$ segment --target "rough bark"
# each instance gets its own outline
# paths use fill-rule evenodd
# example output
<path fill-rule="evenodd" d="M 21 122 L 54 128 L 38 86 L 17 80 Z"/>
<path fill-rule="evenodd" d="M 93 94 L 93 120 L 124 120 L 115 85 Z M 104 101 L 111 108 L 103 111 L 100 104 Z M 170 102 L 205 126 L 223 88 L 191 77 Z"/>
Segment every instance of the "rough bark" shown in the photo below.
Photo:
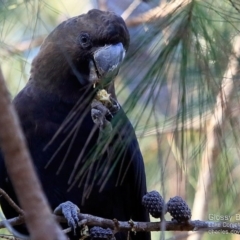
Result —
<path fill-rule="evenodd" d="M 1 70 L 0 68 L 0 143 L 1 149 L 4 156 L 5 162 L 7 169 L 20 203 L 24 211 L 25 220 L 31 236 L 31 239 L 36 240 L 41 240 L 66 239 L 60 228 L 52 216 L 50 208 L 44 195 L 39 181 L 35 173 L 31 158 L 27 148 L 24 136 L 21 130 L 18 118 L 10 99 Z"/>

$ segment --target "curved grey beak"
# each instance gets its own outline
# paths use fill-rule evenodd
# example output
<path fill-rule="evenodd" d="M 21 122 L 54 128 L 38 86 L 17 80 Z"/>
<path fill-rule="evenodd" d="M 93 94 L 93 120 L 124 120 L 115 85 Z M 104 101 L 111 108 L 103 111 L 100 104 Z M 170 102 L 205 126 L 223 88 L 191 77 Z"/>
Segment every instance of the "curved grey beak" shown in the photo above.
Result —
<path fill-rule="evenodd" d="M 120 64 L 123 60 L 125 56 L 125 50 L 121 42 L 117 44 L 113 45 L 107 45 L 96 50 L 93 55 L 93 60 L 90 61 L 90 78 L 89 80 L 94 83 L 98 82 L 101 78 L 106 77 L 113 74 L 113 73 L 117 74 L 119 67 Z"/>

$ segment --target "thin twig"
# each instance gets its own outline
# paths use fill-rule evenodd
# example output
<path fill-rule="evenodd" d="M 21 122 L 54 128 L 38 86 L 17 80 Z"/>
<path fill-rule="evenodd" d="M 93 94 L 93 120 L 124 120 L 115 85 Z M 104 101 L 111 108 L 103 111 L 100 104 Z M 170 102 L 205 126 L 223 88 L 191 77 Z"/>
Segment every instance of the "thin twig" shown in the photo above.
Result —
<path fill-rule="evenodd" d="M 25 223 L 24 217 L 22 216 L 17 216 L 19 217 L 15 217 L 7 220 L 7 221 L 11 226 L 15 226 L 20 225 L 24 223 Z M 0 229 L 5 228 L 6 228 L 5 220 L 6 221 L 5 219 L 4 221 L 0 221 Z"/>
<path fill-rule="evenodd" d="M 236 5 L 233 1 L 234 0 L 229 0 L 229 1 L 234 8 L 239 12 L 240 12 L 240 7 L 239 9 Z"/>
<path fill-rule="evenodd" d="M 144 13 L 130 19 L 127 19 L 126 22 L 127 26 L 130 27 L 136 26 L 140 24 L 153 22 L 157 20 L 160 21 L 160 20 L 164 23 L 166 19 L 166 17 L 172 14 L 186 6 L 192 1 L 190 0 L 177 0 L 179 1 L 174 1 L 168 2 L 165 4 L 160 5 L 162 6 L 158 6 Z"/>
<path fill-rule="evenodd" d="M 140 0 L 134 0 L 128 7 L 121 15 L 121 17 L 125 20 L 131 15 L 134 10 L 138 7 L 141 2 Z"/>
<path fill-rule="evenodd" d="M 16 204 L 4 190 L 0 188 L 0 195 L 2 195 L 13 209 L 18 213 L 20 214 L 18 215 L 24 215 L 24 211 Z"/>

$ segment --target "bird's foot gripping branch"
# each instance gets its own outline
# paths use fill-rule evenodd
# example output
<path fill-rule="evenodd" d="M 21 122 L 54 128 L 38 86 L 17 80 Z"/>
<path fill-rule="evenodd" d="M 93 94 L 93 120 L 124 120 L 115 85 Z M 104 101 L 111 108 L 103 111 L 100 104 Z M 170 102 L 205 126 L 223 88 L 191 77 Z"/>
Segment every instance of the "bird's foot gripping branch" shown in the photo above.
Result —
<path fill-rule="evenodd" d="M 76 205 L 69 201 L 68 201 L 61 204 L 54 210 L 54 214 L 59 215 L 63 215 L 66 220 L 67 220 L 68 224 L 71 228 L 75 235 L 76 235 L 76 231 L 77 225 L 79 221 L 78 214 L 80 211 L 80 210 L 77 205 Z"/>

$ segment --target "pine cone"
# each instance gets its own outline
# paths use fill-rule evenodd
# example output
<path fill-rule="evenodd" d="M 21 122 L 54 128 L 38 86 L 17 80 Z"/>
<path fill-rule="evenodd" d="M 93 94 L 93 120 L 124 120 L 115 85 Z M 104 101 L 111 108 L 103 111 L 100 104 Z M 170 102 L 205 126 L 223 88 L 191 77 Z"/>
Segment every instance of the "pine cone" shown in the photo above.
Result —
<path fill-rule="evenodd" d="M 165 207 L 164 200 L 160 194 L 156 191 L 152 191 L 143 196 L 142 201 L 142 203 L 144 206 L 154 218 L 161 218 L 163 212 L 165 215 Z"/>
<path fill-rule="evenodd" d="M 90 235 L 91 239 L 97 240 L 98 239 L 112 239 L 113 237 L 113 233 L 111 229 L 110 228 L 104 229 L 100 227 L 96 226 L 90 229 Z"/>
<path fill-rule="evenodd" d="M 167 204 L 167 210 L 171 215 L 174 218 L 171 220 L 175 220 L 178 222 L 186 222 L 191 219 L 191 211 L 186 203 L 181 197 L 177 196 L 173 197 L 175 198 L 170 198 L 170 199 Z"/>

